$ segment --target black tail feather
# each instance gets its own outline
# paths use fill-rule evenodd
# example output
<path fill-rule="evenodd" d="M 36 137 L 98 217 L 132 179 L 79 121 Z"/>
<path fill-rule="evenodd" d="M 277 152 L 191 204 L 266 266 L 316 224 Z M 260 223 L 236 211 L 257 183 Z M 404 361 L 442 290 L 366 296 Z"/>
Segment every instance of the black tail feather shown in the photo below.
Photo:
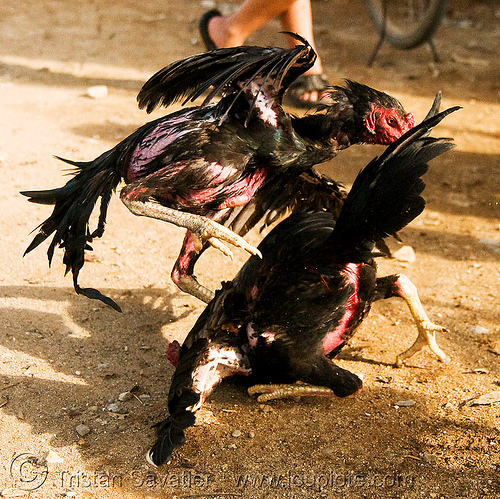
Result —
<path fill-rule="evenodd" d="M 426 116 L 423 121 L 427 120 L 433 117 L 439 113 L 439 110 L 441 105 L 442 95 L 441 91 L 439 91 L 436 95 L 432 105 L 431 108 Z"/>
<path fill-rule="evenodd" d="M 55 206 L 52 213 L 39 227 L 39 231 L 29 245 L 24 254 L 29 253 L 54 233 L 47 252 L 49 265 L 52 261 L 56 245 L 64 249 L 63 262 L 66 266 L 66 273 L 71 270 L 73 277 L 75 291 L 79 294 L 102 301 L 116 310 L 121 311 L 120 307 L 112 300 L 93 288 L 81 288 L 78 284 L 79 271 L 83 267 L 85 250 L 91 250 L 89 243 L 96 237 L 103 235 L 108 205 L 111 197 L 121 179 L 121 175 L 119 171 L 119 161 L 123 152 L 118 146 L 90 162 L 78 162 L 58 157 L 57 158 L 75 167 L 74 176 L 62 188 L 40 191 L 23 191 L 22 194 L 28 197 L 30 202 Z M 100 213 L 97 229 L 90 233 L 89 219 L 100 197 Z"/>
<path fill-rule="evenodd" d="M 158 437 L 156 442 L 151 448 L 147 455 L 147 461 L 156 466 L 159 466 L 167 461 L 171 456 L 174 450 L 182 446 L 186 441 L 184 430 L 189 427 L 194 425 L 195 421 L 195 414 L 185 409 L 196 404 L 200 396 L 191 390 L 186 390 L 178 397 L 174 406 L 178 409 L 165 420 L 155 425 Z M 171 403 L 168 407 L 172 407 Z"/>
<path fill-rule="evenodd" d="M 174 450 L 182 446 L 185 442 L 184 430 L 195 423 L 195 410 L 191 410 L 200 400 L 200 394 L 192 390 L 193 374 L 196 366 L 200 364 L 202 355 L 208 344 L 208 340 L 204 338 L 197 338 L 189 348 L 183 345 L 180 359 L 171 383 L 168 400 L 169 418 L 156 424 L 158 438 L 147 455 L 147 461 L 158 467 L 169 459 Z"/>

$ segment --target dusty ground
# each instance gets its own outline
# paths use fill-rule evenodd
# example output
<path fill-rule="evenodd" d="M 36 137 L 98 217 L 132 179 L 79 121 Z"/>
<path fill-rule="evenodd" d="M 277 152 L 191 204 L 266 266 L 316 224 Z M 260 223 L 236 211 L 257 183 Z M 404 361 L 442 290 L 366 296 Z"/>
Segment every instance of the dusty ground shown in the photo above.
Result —
<path fill-rule="evenodd" d="M 45 469 L 24 462 L 23 452 L 43 456 L 50 450 L 61 459 L 50 458 L 48 477 L 31 497 L 329 497 L 467 498 L 500 496 L 500 405 L 470 406 L 470 399 L 500 389 L 500 313 L 498 300 L 500 273 L 500 140 L 498 60 L 500 10 L 495 0 L 451 1 L 450 13 L 435 40 L 443 62 L 434 65 L 426 48 L 403 53 L 384 46 L 373 68 L 364 65 L 377 39 L 360 2 L 314 2 L 317 40 L 332 84 L 347 76 L 395 94 L 419 118 L 423 118 L 437 90 L 443 90 L 445 106 L 460 104 L 465 109 L 445 120 L 435 133 L 456 138 L 457 149 L 434 162 L 426 177 L 428 209 L 403 232 L 404 240 L 415 248 L 418 260 L 412 264 L 383 260 L 380 274 L 404 271 L 416 283 L 431 318 L 450 329 L 437 340 L 454 359 L 449 366 L 441 365 L 425 351 L 399 370 L 392 367 L 396 354 L 411 344 L 416 334 L 405 306 L 396 300 L 378 303 L 339 361 L 345 367 L 364 376 L 365 387 L 361 394 L 346 400 L 284 401 L 261 407 L 234 384 L 222 385 L 207 404 L 199 425 L 188 432 L 188 442 L 173 458 L 170 466 L 154 471 L 142 458 L 154 438 L 150 425 L 164 416 L 171 369 L 165 356 L 168 340 L 183 339 L 203 307 L 198 301 L 177 291 L 168 278 L 182 239 L 182 231 L 160 222 L 133 217 L 115 197 L 111 204 L 105 237 L 94 245 L 93 261 L 87 263 L 81 276 L 81 285 L 92 285 L 111 295 L 123 308 L 123 314 L 74 294 L 69 277 L 65 278 L 59 252 L 49 270 L 43 248 L 22 259 L 32 229 L 48 215 L 49 209 L 27 203 L 18 190 L 61 186 L 63 166 L 52 155 L 91 160 L 149 119 L 136 108 L 135 96 L 143 81 L 163 65 L 201 50 L 196 21 L 207 7 L 196 0 L 134 2 L 130 1 L 3 1 L 0 6 L 0 171 L 4 193 L 1 199 L 0 312 L 0 490 L 3 498 L 29 494 L 20 489 L 36 487 Z M 247 256 L 238 251 L 234 265 L 212 250 L 199 262 L 198 276 L 213 288 L 235 273 Z M 376 150 L 359 146 L 324 167 L 335 179 L 348 184 Z M 281 43 L 275 21 L 250 41 L 263 44 Z M 86 88 L 97 83 L 109 86 L 109 97 L 96 101 L 85 96 Z M 137 386 L 134 398 L 117 403 L 118 395 Z M 91 432 L 80 439 L 75 428 L 83 423 Z M 394 407 L 403 400 L 416 401 L 412 407 Z M 119 413 L 109 412 L 109 403 L 118 404 Z"/>

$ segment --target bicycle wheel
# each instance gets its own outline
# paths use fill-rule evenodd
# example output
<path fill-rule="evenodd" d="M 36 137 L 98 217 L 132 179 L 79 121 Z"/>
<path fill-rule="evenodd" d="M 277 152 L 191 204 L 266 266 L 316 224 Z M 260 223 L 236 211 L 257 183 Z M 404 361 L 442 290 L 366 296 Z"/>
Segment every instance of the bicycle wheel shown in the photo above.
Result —
<path fill-rule="evenodd" d="M 397 48 L 404 49 L 412 49 L 430 39 L 438 27 L 445 12 L 448 0 L 365 0 L 368 11 L 380 34 L 385 28 L 385 40 Z"/>

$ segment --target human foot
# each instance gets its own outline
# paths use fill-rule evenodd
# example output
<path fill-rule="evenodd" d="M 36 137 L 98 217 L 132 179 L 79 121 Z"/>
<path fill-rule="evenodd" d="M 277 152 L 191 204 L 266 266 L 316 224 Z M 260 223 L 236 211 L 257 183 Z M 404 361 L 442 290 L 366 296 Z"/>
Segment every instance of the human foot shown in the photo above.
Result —
<path fill-rule="evenodd" d="M 325 77 L 321 74 L 305 74 L 297 78 L 290 86 L 285 96 L 285 103 L 300 108 L 306 108 L 317 107 L 323 105 L 331 105 L 333 101 L 330 95 L 330 86 Z"/>

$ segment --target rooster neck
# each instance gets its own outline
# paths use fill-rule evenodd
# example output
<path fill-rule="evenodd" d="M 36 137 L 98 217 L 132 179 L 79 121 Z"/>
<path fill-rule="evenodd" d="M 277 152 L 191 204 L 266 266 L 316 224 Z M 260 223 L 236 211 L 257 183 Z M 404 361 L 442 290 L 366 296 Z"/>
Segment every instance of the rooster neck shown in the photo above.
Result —
<path fill-rule="evenodd" d="M 292 121 L 294 131 L 304 142 L 307 148 L 316 151 L 321 150 L 326 156 L 325 160 L 333 157 L 341 150 L 358 143 L 362 142 L 362 120 L 356 120 L 351 112 L 341 116 L 337 116 L 332 113 L 325 113 L 305 116 L 301 118 L 294 118 Z"/>

